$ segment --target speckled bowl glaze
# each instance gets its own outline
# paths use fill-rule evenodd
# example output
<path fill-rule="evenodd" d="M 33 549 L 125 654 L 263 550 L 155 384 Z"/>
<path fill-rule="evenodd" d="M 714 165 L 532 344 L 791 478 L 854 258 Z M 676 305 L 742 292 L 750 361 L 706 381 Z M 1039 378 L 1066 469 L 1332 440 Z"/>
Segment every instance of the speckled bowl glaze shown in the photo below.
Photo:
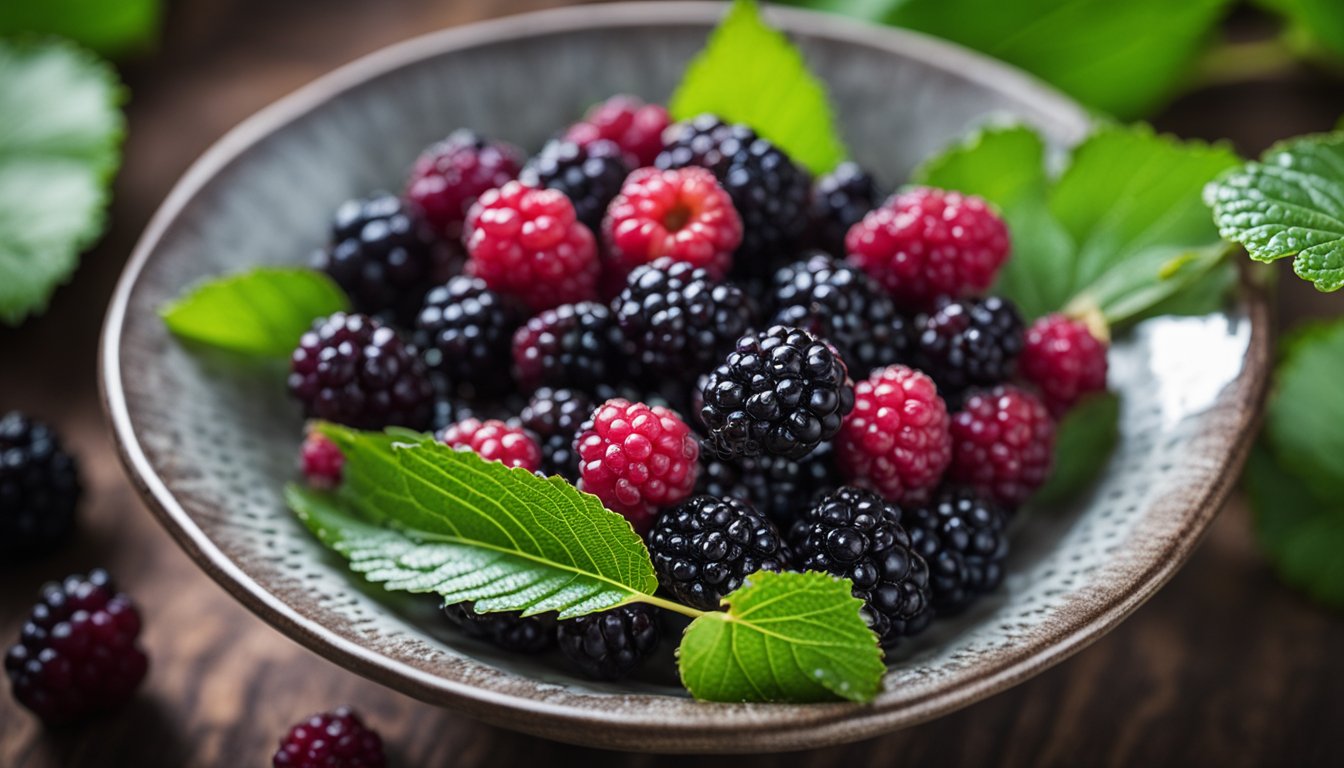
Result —
<path fill-rule="evenodd" d="M 1246 450 L 1265 382 L 1268 331 L 1263 301 L 1249 294 L 1225 314 L 1149 321 L 1114 345 L 1111 386 L 1124 395 L 1122 438 L 1105 476 L 1090 494 L 1068 507 L 1025 519 L 1016 532 L 1007 582 L 995 595 L 893 654 L 882 694 L 869 705 L 704 704 L 691 701 L 671 676 L 603 686 L 569 675 L 553 660 L 508 656 L 453 632 L 439 619 L 432 600 L 400 598 L 369 587 L 312 539 L 287 512 L 280 492 L 292 471 L 302 421 L 273 370 L 249 370 L 185 349 L 168 335 L 155 310 L 194 280 L 259 264 L 299 263 L 322 239 L 329 214 L 342 199 L 378 188 L 397 188 L 419 148 L 464 124 L 532 148 L 594 101 L 621 91 L 664 100 L 724 7 L 716 4 L 657 3 L 572 8 L 450 30 L 391 47 L 333 73 L 254 117 L 224 138 L 187 173 L 155 216 L 122 277 L 106 321 L 101 368 L 106 404 L 125 465 L 149 506 L 187 552 L 240 601 L 294 639 L 352 670 L 425 700 L 501 725 L 556 739 L 622 749 L 688 752 L 766 751 L 804 748 L 868 737 L 963 707 L 1055 664 L 1102 635 L 1154 593 L 1185 560 L 1233 484 Z M 1081 138 L 1088 126 L 1082 109 L 1016 71 L 949 45 L 899 31 L 867 27 L 820 15 L 779 11 L 770 16 L 796 36 L 812 66 L 829 84 L 846 138 L 857 158 L 890 184 L 900 182 L 917 162 L 975 124 L 1007 115 L 1034 124 L 1060 149 Z"/>

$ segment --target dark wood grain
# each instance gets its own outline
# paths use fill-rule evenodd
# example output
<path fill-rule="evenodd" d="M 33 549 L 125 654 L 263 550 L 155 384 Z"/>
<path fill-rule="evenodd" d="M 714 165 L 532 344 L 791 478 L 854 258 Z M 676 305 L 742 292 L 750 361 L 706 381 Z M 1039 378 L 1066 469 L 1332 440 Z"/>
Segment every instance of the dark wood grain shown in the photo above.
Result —
<path fill-rule="evenodd" d="M 97 404 L 94 373 L 97 332 L 112 284 L 136 237 L 177 176 L 206 146 L 242 118 L 341 62 L 413 34 L 473 19 L 557 4 L 546 0 L 415 2 L 185 0 L 172 5 L 161 49 L 123 67 L 133 94 L 125 168 L 117 181 L 111 229 L 44 317 L 0 336 L 0 407 L 25 409 L 54 423 L 83 460 L 89 492 L 79 541 L 52 561 L 6 570 L 0 580 L 0 641 L 14 637 L 40 583 L 68 572 L 106 564 L 143 606 L 152 670 L 144 690 L 128 710 L 75 729 L 45 731 L 5 694 L 0 694 L 0 766 L 256 766 L 266 764 L 276 739 L 294 719 L 345 702 L 359 707 L 388 743 L 394 766 L 551 764 L 678 765 L 686 759 L 598 752 L 513 734 L 434 709 L 359 678 L 303 650 L 243 610 L 191 563 L 145 511 L 121 473 Z M 894 765 L 1344 765 L 1344 736 L 1336 726 L 1344 714 L 1344 617 L 1322 611 L 1276 583 L 1254 546 L 1247 509 L 1234 501 L 1187 566 L 1158 596 L 1112 634 L 1066 663 L 985 702 L 929 724 L 869 742 L 797 755 L 702 760 L 705 765 L 889 766 Z M 1159 126 L 1189 136 L 1232 137 L 1240 150 L 1253 153 L 1278 137 L 1329 127 L 1344 107 L 1344 86 L 1306 70 L 1277 81 L 1197 92 L 1176 103 L 1159 119 Z M 1285 279 L 1285 323 L 1310 314 L 1337 314 L 1344 305 Z"/>

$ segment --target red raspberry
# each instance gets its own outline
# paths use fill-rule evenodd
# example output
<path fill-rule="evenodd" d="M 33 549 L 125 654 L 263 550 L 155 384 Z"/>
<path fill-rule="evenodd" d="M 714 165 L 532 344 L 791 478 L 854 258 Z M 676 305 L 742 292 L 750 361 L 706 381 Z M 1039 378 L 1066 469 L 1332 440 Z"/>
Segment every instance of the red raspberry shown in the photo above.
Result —
<path fill-rule="evenodd" d="M 998 502 L 1010 507 L 1020 506 L 1047 479 L 1052 463 L 1055 426 L 1044 404 L 1034 394 L 1013 385 L 1002 385 L 992 389 L 974 392 L 967 397 L 962 409 L 952 416 L 953 461 L 948 474 L 954 482 L 969 485 Z"/>
<path fill-rule="evenodd" d="M 508 144 L 486 141 L 470 130 L 460 129 L 423 152 L 417 160 L 407 184 L 406 197 L 421 209 L 427 222 L 443 237 L 456 242 L 462 237 L 463 226 L 470 207 L 481 194 L 490 189 L 502 186 L 519 174 L 522 164 L 522 152 Z"/>
<path fill-rule="evenodd" d="M 565 138 L 582 145 L 605 139 L 616 143 L 626 156 L 629 166 L 636 168 L 652 165 L 654 160 L 663 147 L 662 132 L 672 123 L 666 108 L 657 104 L 646 104 L 636 97 L 625 95 L 617 95 L 591 108 L 582 121 L 569 128 Z"/>
<path fill-rule="evenodd" d="M 1011 251 L 1008 229 L 1000 217 L 980 198 L 932 188 L 919 188 L 898 194 L 868 214 L 849 230 L 845 242 L 850 261 L 862 268 L 899 301 L 916 310 L 929 309 L 940 297 L 958 298 L 987 291 Z"/>
<path fill-rule="evenodd" d="M 855 407 L 843 424 L 835 445 L 838 467 L 851 484 L 874 490 L 890 501 L 901 503 L 922 501 L 938 484 L 951 459 L 952 449 L 948 411 L 932 379 L 923 373 L 903 365 L 893 365 L 875 371 L 865 380 L 855 384 Z"/>
<path fill-rule="evenodd" d="M 641 534 L 649 530 L 658 508 L 680 503 L 692 493 L 698 469 L 699 444 L 686 423 L 674 412 L 666 408 L 615 398 L 599 406 L 581 429 L 575 443 L 580 461 L 579 489 L 596 495 L 607 508 L 623 514 Z"/>
<path fill-rule="evenodd" d="M 721 279 L 731 266 L 733 252 L 742 241 L 742 224 L 729 196 L 710 171 L 695 166 L 674 170 L 638 169 L 628 177 L 619 195 L 612 201 L 603 224 L 603 233 L 612 272 L 622 277 L 638 266 L 666 256 L 707 269 L 714 279 Z"/>
<path fill-rule="evenodd" d="M 596 298 L 599 265 L 593 232 L 577 220 L 573 205 L 561 192 L 549 189 L 534 189 L 514 181 L 484 193 L 473 206 L 467 220 L 468 272 L 483 279 L 490 289 L 519 297 L 537 312 L 564 304 Z"/>
<path fill-rule="evenodd" d="M 1024 378 L 1037 387 L 1052 414 L 1057 418 L 1061 416 L 1087 394 L 1105 390 L 1107 374 L 1107 345 L 1092 334 L 1085 323 L 1057 314 L 1051 314 L 1037 320 L 1027 331 L 1025 346 L 1019 360 L 1019 368 Z"/>
<path fill-rule="evenodd" d="M 377 733 L 368 728 L 356 713 L 343 707 L 332 712 L 316 714 L 293 726 L 283 740 L 273 758 L 273 768 L 382 768 L 387 765 L 382 742 Z"/>
<path fill-rule="evenodd" d="M 300 453 L 300 469 L 311 487 L 324 490 L 332 490 L 341 483 L 343 471 L 344 457 L 338 446 L 323 434 L 314 430 L 308 432 L 302 445 Z"/>
<path fill-rule="evenodd" d="M 520 427 L 516 427 L 494 419 L 483 421 L 473 418 L 468 418 L 446 427 L 438 436 L 440 441 L 456 449 L 473 451 L 486 460 L 498 461 L 510 467 L 521 467 L 534 472 L 540 469 L 542 461 L 540 448 L 534 437 Z"/>

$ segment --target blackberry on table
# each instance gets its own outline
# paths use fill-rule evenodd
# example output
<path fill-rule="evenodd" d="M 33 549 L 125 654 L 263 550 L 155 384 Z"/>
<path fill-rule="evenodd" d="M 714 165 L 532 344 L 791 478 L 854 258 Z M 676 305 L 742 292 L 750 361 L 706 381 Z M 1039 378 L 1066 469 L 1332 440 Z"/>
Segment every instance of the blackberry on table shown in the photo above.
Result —
<path fill-rule="evenodd" d="M 787 532 L 820 495 L 835 490 L 841 483 L 834 461 L 831 443 L 823 443 L 804 458 L 797 460 L 767 455 L 733 460 L 725 460 L 711 457 L 703 464 L 696 488 L 697 493 L 742 499 L 767 516 L 783 531 Z"/>
<path fill-rule="evenodd" d="M 932 619 L 929 569 L 923 558 L 914 550 L 911 538 L 902 524 L 901 509 L 869 491 L 845 486 L 825 497 L 796 524 L 790 536 L 796 566 L 801 569 L 821 571 L 852 580 L 854 595 L 865 603 L 872 627 L 884 647 L 892 647 L 900 638 L 914 635 L 924 630 Z"/>
<path fill-rule="evenodd" d="M 922 556 L 929 568 L 933 608 L 938 615 L 951 615 L 965 609 L 975 598 L 992 591 L 1002 582 L 1009 543 L 1006 531 L 1008 512 L 1001 506 L 970 489 L 950 487 L 941 491 L 931 503 L 908 509 L 903 521 L 910 536 L 914 550 Z"/>
<path fill-rule="evenodd" d="M 272 761 L 273 768 L 384 768 L 386 760 L 382 742 L 378 734 L 366 726 L 358 714 L 344 706 L 331 712 L 314 714 L 292 727 L 281 741 Z"/>
<path fill-rule="evenodd" d="M 69 538 L 75 527 L 77 507 L 83 491 L 76 460 L 65 451 L 57 435 L 47 426 L 13 410 L 0 418 L 0 559 L 8 560 L 45 554 Z"/>
<path fill-rule="evenodd" d="M 516 331 L 512 344 L 513 365 L 517 382 L 526 392 L 542 386 L 574 388 L 592 393 L 600 385 L 618 380 L 620 374 L 622 337 L 615 319 L 607 306 L 597 302 L 582 302 L 575 304 L 565 304 L 532 317 Z"/>
<path fill-rule="evenodd" d="M 469 386 L 476 392 L 496 392 L 510 387 L 512 382 L 510 371 L 512 337 L 517 328 L 526 320 L 526 308 L 518 301 L 490 290 L 482 279 L 460 275 L 429 292 L 416 320 L 416 341 L 428 365 L 444 374 L 455 387 Z"/>
<path fill-rule="evenodd" d="M 442 609 L 449 621 L 470 636 L 481 639 L 509 652 L 534 654 L 547 650 L 555 644 L 557 622 L 553 613 L 545 613 L 524 617 L 518 612 L 502 612 L 476 613 L 468 602 L 446 604 Z"/>
<path fill-rule="evenodd" d="M 572 482 L 579 480 L 578 456 L 573 444 L 584 422 L 591 416 L 595 404 L 592 398 L 579 390 L 543 387 L 536 390 L 519 415 L 520 425 L 536 435 L 540 442 L 542 458 L 541 470 L 548 475 L 559 475 Z"/>
<path fill-rule="evenodd" d="M 852 161 L 844 161 L 830 172 L 818 178 L 813 185 L 809 208 L 809 240 L 811 244 L 836 257 L 843 257 L 845 253 L 845 238 L 850 228 L 881 203 L 883 196 L 873 176 Z"/>
<path fill-rule="evenodd" d="M 702 495 L 694 497 L 659 515 L 648 537 L 648 546 L 660 586 L 687 605 L 703 610 L 716 610 L 724 596 L 740 587 L 747 576 L 759 570 L 782 571 L 789 566 L 789 555 L 781 535 L 772 521 L 741 499 Z"/>
<path fill-rule="evenodd" d="M 660 638 L 657 609 L 644 604 L 628 604 L 608 610 L 558 622 L 557 627 L 558 646 L 565 657 L 587 676 L 600 680 L 616 680 L 626 677 L 657 650 Z"/>
<path fill-rule="evenodd" d="M 620 191 L 625 178 L 632 169 L 628 166 L 621 148 L 612 141 L 597 140 L 582 144 L 566 140 L 552 140 L 545 145 L 539 154 L 530 159 L 519 175 L 519 180 L 526 185 L 554 189 L 564 193 L 572 202 L 578 219 L 596 233 L 600 230 L 601 223 L 610 202 Z"/>
<path fill-rule="evenodd" d="M 971 386 L 990 386 L 1008 381 L 1015 374 L 1018 358 L 1024 348 L 1024 323 L 1014 304 L 1007 299 L 993 296 L 982 299 L 943 300 L 934 312 L 917 319 L 917 365 L 934 379 L 944 397 L 955 397 Z"/>
<path fill-rule="evenodd" d="M 471 205 L 487 190 L 500 187 L 517 176 L 522 164 L 522 152 L 507 143 L 487 140 L 470 129 L 458 129 L 441 141 L 429 147 L 417 158 L 406 188 L 406 197 L 421 210 L 429 223 L 444 240 L 455 243 L 462 241 L 464 225 Z"/>

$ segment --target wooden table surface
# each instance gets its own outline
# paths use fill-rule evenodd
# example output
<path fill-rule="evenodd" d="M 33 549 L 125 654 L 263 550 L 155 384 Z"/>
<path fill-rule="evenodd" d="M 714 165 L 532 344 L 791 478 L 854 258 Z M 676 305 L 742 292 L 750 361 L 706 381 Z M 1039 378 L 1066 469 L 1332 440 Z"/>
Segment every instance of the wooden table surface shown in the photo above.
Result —
<path fill-rule="evenodd" d="M 105 564 L 142 606 L 153 669 L 141 693 L 127 710 L 77 728 L 48 731 L 0 692 L 0 766 L 260 766 L 265 764 L 288 724 L 311 712 L 353 703 L 383 735 L 395 766 L 566 764 L 675 765 L 686 759 L 587 750 L 503 731 L 428 706 L 362 679 L 304 650 L 243 609 L 195 567 L 150 516 L 122 475 L 96 396 L 95 355 L 99 328 L 112 285 L 139 232 L 180 173 L 211 142 L 252 112 L 343 62 L 414 34 L 481 18 L 558 4 L 552 0 L 383 0 L 307 0 L 274 4 L 260 0 L 182 0 L 171 4 L 160 49 L 122 67 L 132 94 L 125 166 L 116 184 L 110 231 L 42 318 L 0 334 L 0 409 L 19 408 L 53 422 L 82 461 L 89 490 L 78 542 L 50 561 L 7 570 L 0 581 L 0 643 L 12 642 L 43 580 Z M 888 766 L 893 765 L 1344 765 L 1344 616 L 1325 612 L 1278 584 L 1255 547 L 1246 506 L 1234 499 L 1186 567 L 1159 595 L 1113 633 L 1067 662 L 998 696 L 937 721 L 867 742 L 797 755 L 704 759 L 706 765 Z M 1344 84 L 1301 70 L 1272 81 L 1201 90 L 1183 98 L 1157 118 L 1158 127 L 1186 136 L 1231 137 L 1243 153 L 1257 152 L 1276 138 L 1330 127 L 1344 109 Z M 1324 297 L 1285 279 L 1284 322 L 1344 309 L 1344 298 Z"/>

